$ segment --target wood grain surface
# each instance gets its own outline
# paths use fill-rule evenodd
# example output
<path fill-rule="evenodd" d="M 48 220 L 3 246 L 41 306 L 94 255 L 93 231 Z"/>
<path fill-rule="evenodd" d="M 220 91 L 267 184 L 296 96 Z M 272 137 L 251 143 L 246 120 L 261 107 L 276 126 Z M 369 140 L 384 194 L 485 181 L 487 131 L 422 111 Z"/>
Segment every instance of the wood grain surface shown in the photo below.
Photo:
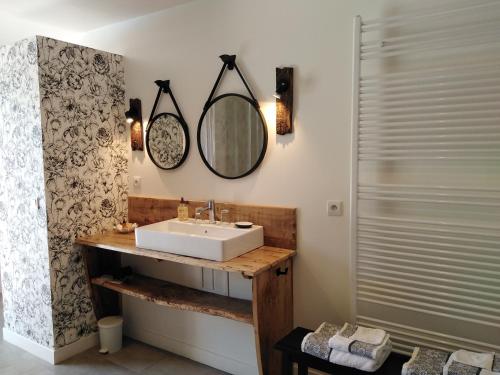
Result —
<path fill-rule="evenodd" d="M 284 135 L 293 132 L 293 68 L 289 67 L 284 68 L 276 68 L 276 81 L 285 80 L 288 82 L 288 88 L 285 92 L 281 93 L 281 98 L 276 98 L 276 131 L 278 135 Z"/>
<path fill-rule="evenodd" d="M 232 259 L 222 262 L 203 259 L 146 249 L 137 248 L 135 244 L 135 233 L 123 234 L 112 232 L 106 232 L 102 234 L 77 239 L 75 243 L 82 245 L 129 254 L 201 267 L 232 272 L 240 272 L 247 276 L 252 277 L 273 267 L 292 257 L 297 253 L 293 250 L 264 246 Z"/>
<path fill-rule="evenodd" d="M 289 259 L 277 267 L 268 270 L 256 276 L 253 280 L 253 313 L 256 344 L 260 374 L 280 374 L 282 357 L 280 352 L 274 349 L 274 344 L 292 330 L 293 326 L 293 266 L 292 259 Z M 285 273 L 279 275 L 278 270 Z"/>
<path fill-rule="evenodd" d="M 193 311 L 226 318 L 242 322 L 249 324 L 253 324 L 252 310 L 252 305 L 251 301 L 233 298 L 212 293 L 206 292 L 165 281 L 136 274 L 122 284 L 113 283 L 106 279 L 99 277 L 93 278 L 91 281 L 93 285 L 97 285 L 117 292 L 161 305 L 177 309 Z"/>

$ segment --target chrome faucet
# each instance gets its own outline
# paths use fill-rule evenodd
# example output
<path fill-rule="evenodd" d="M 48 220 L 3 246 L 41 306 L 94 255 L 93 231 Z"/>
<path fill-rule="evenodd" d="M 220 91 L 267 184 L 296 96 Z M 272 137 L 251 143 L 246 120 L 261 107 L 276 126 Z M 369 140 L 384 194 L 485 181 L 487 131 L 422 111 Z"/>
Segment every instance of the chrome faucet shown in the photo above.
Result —
<path fill-rule="evenodd" d="M 208 211 L 209 221 L 210 224 L 216 224 L 215 215 L 215 201 L 213 200 L 208 200 L 206 206 L 204 207 L 197 207 L 195 211 L 195 218 L 199 220 L 199 218 L 203 212 Z"/>

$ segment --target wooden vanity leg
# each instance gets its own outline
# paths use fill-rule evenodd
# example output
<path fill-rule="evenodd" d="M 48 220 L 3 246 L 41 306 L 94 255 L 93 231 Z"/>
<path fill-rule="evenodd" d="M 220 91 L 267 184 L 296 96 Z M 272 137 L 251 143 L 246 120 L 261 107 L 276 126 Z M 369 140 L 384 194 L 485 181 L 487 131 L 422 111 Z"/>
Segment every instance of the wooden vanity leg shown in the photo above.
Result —
<path fill-rule="evenodd" d="M 308 375 L 308 367 L 307 365 L 303 363 L 299 363 L 298 366 L 298 374 L 301 375 Z"/>
<path fill-rule="evenodd" d="M 86 247 L 82 249 L 84 255 L 84 259 L 87 276 L 87 280 L 89 287 L 95 315 L 97 320 L 101 319 L 102 317 L 121 314 L 121 294 L 92 284 L 90 279 L 101 276 L 113 270 L 121 267 L 121 259 L 120 254 L 110 251 L 105 251 L 90 247 Z"/>
<path fill-rule="evenodd" d="M 282 360 L 282 375 L 292 375 L 293 373 L 293 363 L 290 357 L 290 355 L 284 352 L 283 351 Z"/>
<path fill-rule="evenodd" d="M 268 270 L 257 275 L 253 279 L 253 315 L 255 334 L 256 347 L 259 369 L 261 375 L 277 375 L 281 373 L 282 354 L 273 348 L 276 342 L 291 331 L 293 327 L 293 278 L 292 259 L 288 260 Z M 288 268 L 287 274 L 277 275 L 277 269 L 284 270 Z"/>

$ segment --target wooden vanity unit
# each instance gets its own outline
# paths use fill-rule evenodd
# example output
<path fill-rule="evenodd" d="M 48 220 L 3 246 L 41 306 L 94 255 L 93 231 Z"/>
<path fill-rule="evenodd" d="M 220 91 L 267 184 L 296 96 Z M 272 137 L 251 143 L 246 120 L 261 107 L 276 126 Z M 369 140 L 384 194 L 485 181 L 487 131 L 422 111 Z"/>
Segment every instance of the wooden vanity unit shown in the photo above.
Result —
<path fill-rule="evenodd" d="M 227 204 L 222 207 L 229 210 L 233 220 L 246 220 L 264 226 L 264 246 L 227 261 L 220 262 L 184 256 L 135 247 L 135 234 L 120 234 L 111 232 L 84 238 L 77 239 L 76 244 L 83 245 L 89 281 L 92 286 L 92 297 L 97 318 L 121 313 L 121 294 L 127 295 L 172 308 L 198 312 L 243 322 L 254 326 L 256 345 L 260 374 L 267 375 L 279 374 L 281 370 L 281 354 L 272 346 L 293 328 L 293 259 L 295 255 L 296 233 L 296 209 L 275 207 L 249 206 Z M 202 291 L 151 277 L 135 274 L 123 284 L 117 284 L 101 277 L 121 267 L 121 253 L 165 261 L 218 270 L 241 273 L 244 277 L 252 280 L 252 300 L 244 300 Z M 165 220 L 175 217 L 178 201 L 152 198 L 129 197 L 129 221 L 142 225 Z M 195 207 L 202 206 L 204 202 L 191 202 L 189 209 L 194 211 Z"/>

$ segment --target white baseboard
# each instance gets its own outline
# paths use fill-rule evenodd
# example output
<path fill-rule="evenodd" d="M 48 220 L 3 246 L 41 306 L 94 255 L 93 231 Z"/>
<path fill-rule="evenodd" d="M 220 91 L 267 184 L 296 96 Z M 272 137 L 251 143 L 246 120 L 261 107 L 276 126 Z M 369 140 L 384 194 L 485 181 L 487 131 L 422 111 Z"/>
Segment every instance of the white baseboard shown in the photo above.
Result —
<path fill-rule="evenodd" d="M 57 364 L 77 354 L 87 350 L 97 345 L 98 345 L 98 334 L 94 333 L 64 347 L 56 349 L 46 347 L 20 335 L 4 327 L 3 330 L 3 339 L 8 342 L 51 364 Z"/>
<path fill-rule="evenodd" d="M 137 340 L 179 355 L 235 375 L 258 375 L 258 369 L 256 366 L 233 359 L 207 350 L 179 340 L 158 333 L 142 329 L 131 327 L 126 327 L 126 335 Z"/>
<path fill-rule="evenodd" d="M 254 366 L 226 357 L 220 355 L 192 345 L 160 334 L 139 329 L 129 329 L 127 331 L 127 335 L 135 339 L 148 344 L 191 359 L 226 372 L 237 375 L 258 375 L 258 369 Z M 94 333 L 64 347 L 55 350 L 41 345 L 18 334 L 6 328 L 3 328 L 3 336 L 4 340 L 52 364 L 57 364 L 77 354 L 87 350 L 97 345 L 99 341 L 98 334 Z M 309 374 L 320 375 L 325 374 L 309 368 Z M 297 366 L 294 364 L 294 374 L 297 374 Z"/>
<path fill-rule="evenodd" d="M 47 362 L 54 364 L 54 349 L 49 348 L 35 342 L 12 331 L 4 327 L 3 330 L 3 339 L 7 342 L 14 345 Z"/>
<path fill-rule="evenodd" d="M 85 351 L 98 345 L 99 343 L 99 336 L 97 332 L 95 332 L 61 348 L 55 349 L 54 356 L 54 363 L 57 364 L 75 355 Z"/>

